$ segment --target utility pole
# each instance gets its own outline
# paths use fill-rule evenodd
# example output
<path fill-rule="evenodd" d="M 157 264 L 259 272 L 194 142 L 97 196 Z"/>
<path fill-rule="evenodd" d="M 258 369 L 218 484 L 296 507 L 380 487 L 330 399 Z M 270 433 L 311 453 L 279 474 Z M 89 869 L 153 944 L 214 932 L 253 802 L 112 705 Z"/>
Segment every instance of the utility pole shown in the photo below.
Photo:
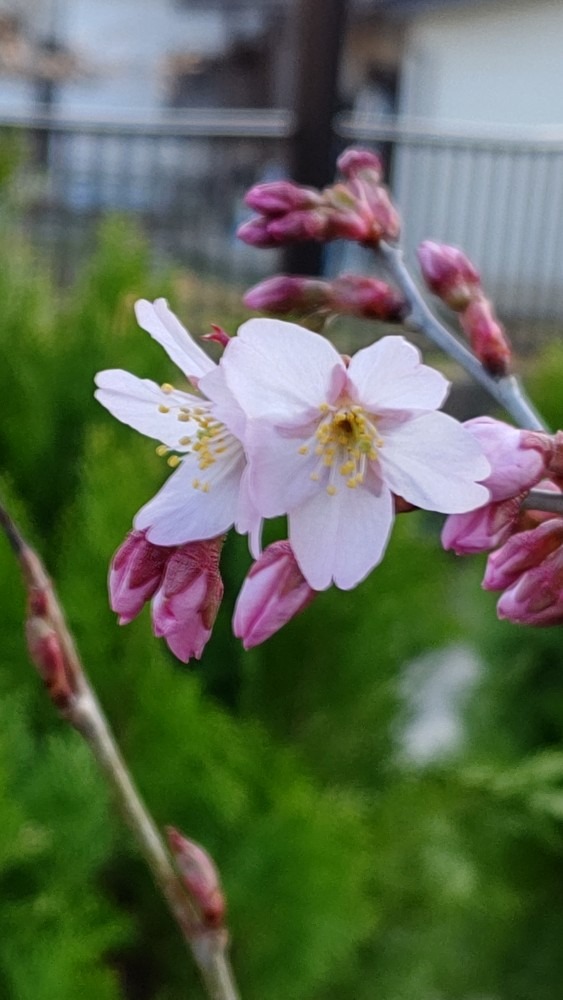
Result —
<path fill-rule="evenodd" d="M 339 71 L 344 40 L 348 0 L 294 0 L 296 13 L 295 20 L 296 76 L 293 107 L 296 131 L 292 144 L 290 163 L 290 177 L 299 183 L 320 187 L 330 183 L 334 176 L 335 148 L 332 125 L 337 106 Z M 284 256 L 284 269 L 292 273 L 315 275 L 322 273 L 323 249 L 321 245 L 305 243 L 288 246 Z"/>

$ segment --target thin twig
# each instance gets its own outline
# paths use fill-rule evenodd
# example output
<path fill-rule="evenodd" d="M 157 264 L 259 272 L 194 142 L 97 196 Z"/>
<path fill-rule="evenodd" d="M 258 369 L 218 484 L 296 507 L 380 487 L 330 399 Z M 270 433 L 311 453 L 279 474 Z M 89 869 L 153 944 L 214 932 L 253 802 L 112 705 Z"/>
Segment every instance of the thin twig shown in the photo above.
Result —
<path fill-rule="evenodd" d="M 30 652 L 60 713 L 85 739 L 112 791 L 120 812 L 132 833 L 170 910 L 198 966 L 209 996 L 213 1000 L 239 1000 L 227 954 L 228 936 L 226 929 L 205 926 L 200 908 L 190 895 L 173 864 L 162 837 L 136 788 L 86 674 L 60 604 L 42 561 L 27 543 L 7 511 L 0 504 L 0 524 L 19 560 L 28 593 L 29 613 L 27 628 Z"/>
<path fill-rule="evenodd" d="M 405 321 L 405 326 L 414 331 L 424 334 L 441 349 L 456 361 L 499 403 L 509 412 L 520 426 L 533 430 L 547 430 L 546 425 L 526 395 L 517 378 L 512 375 L 496 378 L 490 375 L 483 367 L 480 362 L 434 315 L 427 304 L 405 265 L 402 252 L 398 247 L 382 242 L 378 250 L 390 274 L 403 293 L 410 307 L 410 312 Z"/>
<path fill-rule="evenodd" d="M 524 499 L 521 504 L 522 509 L 527 509 L 563 515 L 563 494 L 554 491 L 540 490 L 531 490 Z"/>

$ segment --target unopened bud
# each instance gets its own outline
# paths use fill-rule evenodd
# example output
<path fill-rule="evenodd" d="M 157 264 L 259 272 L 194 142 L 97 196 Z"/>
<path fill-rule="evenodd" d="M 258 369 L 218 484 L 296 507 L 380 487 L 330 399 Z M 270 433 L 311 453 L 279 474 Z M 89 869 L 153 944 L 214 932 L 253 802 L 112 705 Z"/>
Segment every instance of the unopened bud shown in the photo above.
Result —
<path fill-rule="evenodd" d="M 278 245 L 278 241 L 269 233 L 269 220 L 263 217 L 255 217 L 244 223 L 237 229 L 237 237 L 242 241 L 251 246 L 258 248 L 272 248 Z"/>
<path fill-rule="evenodd" d="M 378 155 L 368 150 L 361 149 L 349 148 L 342 153 L 337 161 L 338 170 L 348 179 L 354 178 L 359 174 L 366 176 L 374 183 L 380 182 L 383 174 L 382 162 Z"/>
<path fill-rule="evenodd" d="M 26 638 L 30 657 L 43 681 L 52 700 L 60 708 L 64 708 L 69 705 L 74 693 L 66 667 L 65 657 L 61 647 L 59 638 L 54 628 L 45 618 L 32 613 L 26 623 Z"/>
<path fill-rule="evenodd" d="M 295 311 L 305 311 L 316 310 L 326 305 L 329 297 L 329 287 L 328 283 L 318 280 L 287 275 L 277 275 L 262 282 L 250 289 L 243 297 L 243 302 L 248 308 L 282 314 Z"/>
<path fill-rule="evenodd" d="M 201 846 L 185 837 L 173 827 L 168 827 L 166 831 L 170 849 L 174 857 L 177 869 L 188 892 L 196 904 L 201 916 L 202 925 L 204 930 L 218 930 L 223 926 L 226 905 L 217 870 L 210 856 Z"/>
<path fill-rule="evenodd" d="M 503 326 L 497 319 L 490 301 L 481 296 L 472 300 L 460 317 L 460 324 L 469 339 L 474 353 L 486 370 L 494 376 L 499 377 L 508 374 L 511 358 L 511 348 Z"/>
<path fill-rule="evenodd" d="M 275 181 L 269 183 L 259 184 L 250 189 L 245 197 L 245 203 L 254 210 L 264 215 L 273 217 L 284 215 L 290 212 L 309 209 L 319 206 L 322 200 L 320 192 L 312 188 L 302 186 L 289 181 Z"/>
<path fill-rule="evenodd" d="M 252 566 L 244 582 L 238 597 L 233 622 L 233 633 L 242 640 L 245 649 L 250 649 L 274 635 L 279 629 L 307 607 L 318 593 L 309 586 L 298 565 L 289 541 L 277 541 L 267 547 Z"/>
<path fill-rule="evenodd" d="M 406 301 L 398 291 L 381 280 L 360 275 L 351 274 L 340 276 L 330 283 L 330 302 L 334 312 L 366 318 L 391 322 L 404 320 L 408 308 Z"/>
<path fill-rule="evenodd" d="M 455 247 L 431 241 L 424 241 L 418 249 L 418 256 L 424 280 L 428 288 L 454 310 L 459 311 L 466 309 L 472 299 L 480 291 L 480 275 L 463 252 Z"/>
<path fill-rule="evenodd" d="M 282 216 L 269 220 L 268 227 L 269 236 L 275 241 L 275 245 L 280 245 L 286 243 L 313 240 L 321 241 L 326 238 L 329 224 L 328 213 L 323 209 L 299 210 L 290 212 Z"/>

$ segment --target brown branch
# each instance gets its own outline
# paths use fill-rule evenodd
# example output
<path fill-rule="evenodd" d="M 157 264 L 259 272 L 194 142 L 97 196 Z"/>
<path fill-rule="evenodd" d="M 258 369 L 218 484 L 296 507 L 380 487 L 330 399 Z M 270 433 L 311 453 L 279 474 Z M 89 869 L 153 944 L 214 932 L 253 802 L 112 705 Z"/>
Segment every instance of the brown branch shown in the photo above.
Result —
<path fill-rule="evenodd" d="M 30 656 L 59 712 L 85 739 L 112 791 L 119 810 L 132 833 L 199 969 L 211 1000 L 239 1000 L 227 955 L 228 933 L 222 922 L 210 918 L 199 882 L 196 894 L 189 879 L 182 877 L 182 867 L 176 868 L 161 835 L 136 788 L 88 679 L 52 583 L 40 558 L 27 543 L 5 508 L 0 505 L 0 523 L 18 559 L 27 592 L 28 603 L 26 634 Z M 217 882 L 211 887 L 216 896 Z"/>

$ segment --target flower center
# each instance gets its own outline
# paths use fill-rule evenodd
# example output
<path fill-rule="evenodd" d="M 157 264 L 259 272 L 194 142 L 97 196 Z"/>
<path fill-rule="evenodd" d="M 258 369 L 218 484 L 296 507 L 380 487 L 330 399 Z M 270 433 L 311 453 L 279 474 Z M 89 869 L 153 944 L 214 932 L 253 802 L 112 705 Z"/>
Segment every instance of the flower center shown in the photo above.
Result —
<path fill-rule="evenodd" d="M 186 425 L 183 429 L 192 432 L 179 437 L 178 446 L 181 451 L 195 454 L 200 471 L 205 472 L 230 450 L 232 445 L 237 443 L 229 430 L 211 414 L 211 404 L 206 400 L 196 399 L 196 405 L 181 404 L 176 400 L 170 401 L 170 405 L 160 404 L 157 409 L 164 414 L 174 411 L 179 422 Z M 163 456 L 168 455 L 167 462 L 170 467 L 175 468 L 182 462 L 182 455 L 174 454 L 174 449 L 162 444 L 156 450 L 158 455 Z M 212 485 L 207 481 L 194 478 L 192 487 L 208 493 Z M 166 383 L 160 387 L 168 395 L 174 391 L 173 387 Z"/>
<path fill-rule="evenodd" d="M 328 471 L 328 484 L 326 488 L 328 495 L 335 495 L 338 491 L 338 485 L 343 479 L 347 487 L 351 489 L 356 488 L 364 482 L 368 462 L 376 460 L 379 448 L 384 445 L 371 416 L 360 405 L 331 406 L 325 403 L 320 408 L 322 418 L 316 430 L 314 451 L 320 460 L 310 477 L 316 481 L 320 480 L 323 471 Z M 300 451 L 304 454 L 309 453 L 309 448 L 305 446 Z"/>

